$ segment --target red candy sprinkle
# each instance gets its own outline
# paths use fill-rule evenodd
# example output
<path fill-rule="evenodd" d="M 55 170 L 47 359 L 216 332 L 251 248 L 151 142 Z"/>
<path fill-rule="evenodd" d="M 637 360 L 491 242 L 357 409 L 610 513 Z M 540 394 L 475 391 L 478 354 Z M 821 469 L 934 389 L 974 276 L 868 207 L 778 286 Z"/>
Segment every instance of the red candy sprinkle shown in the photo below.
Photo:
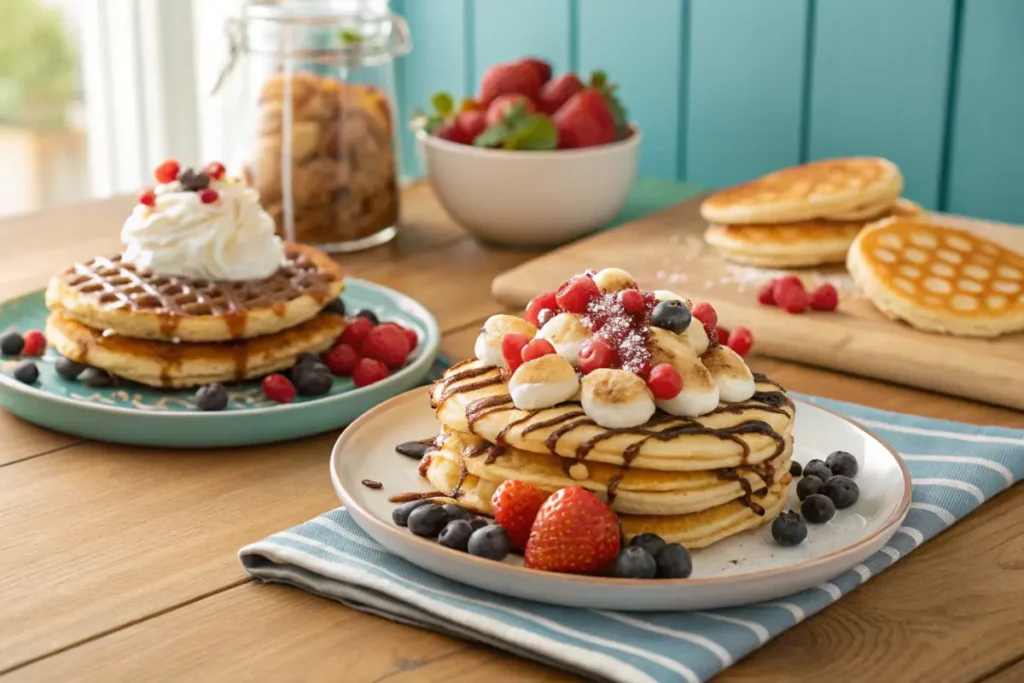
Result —
<path fill-rule="evenodd" d="M 774 293 L 775 299 L 778 305 L 790 313 L 797 314 L 803 313 L 808 308 L 809 302 L 809 297 L 802 285 L 791 284 L 785 285 L 780 283 L 776 285 Z"/>
<path fill-rule="evenodd" d="M 377 359 L 363 357 L 357 364 L 352 376 L 355 387 L 364 387 L 384 379 L 389 375 L 389 371 L 386 365 Z"/>
<path fill-rule="evenodd" d="M 38 330 L 33 329 L 26 332 L 23 337 L 24 343 L 21 353 L 22 356 L 41 356 L 45 350 L 47 343 L 46 339 L 42 332 Z"/>
<path fill-rule="evenodd" d="M 773 306 L 776 305 L 774 294 L 774 289 L 778 279 L 772 279 L 765 283 L 758 289 L 757 296 L 757 301 L 763 305 Z"/>
<path fill-rule="evenodd" d="M 139 196 L 139 203 L 146 206 L 150 207 L 154 207 L 156 200 L 156 196 L 154 191 L 150 189 L 142 192 Z"/>
<path fill-rule="evenodd" d="M 555 354 L 556 352 L 554 347 L 548 340 L 540 338 L 535 338 L 528 343 L 521 351 L 521 358 L 524 363 L 546 355 Z"/>
<path fill-rule="evenodd" d="M 502 355 L 509 368 L 509 372 L 513 372 L 524 362 L 523 355 L 523 351 L 530 341 L 526 335 L 519 333 L 510 333 L 505 335 L 502 339 L 501 345 Z"/>
<path fill-rule="evenodd" d="M 581 314 L 585 312 L 590 302 L 601 294 L 599 288 L 592 278 L 584 276 L 575 276 L 561 286 L 556 295 L 556 302 L 559 309 L 573 313 Z"/>
<path fill-rule="evenodd" d="M 578 354 L 579 368 L 586 374 L 598 369 L 613 367 L 616 354 L 606 341 L 598 337 L 595 337 L 586 341 L 582 344 Z"/>
<path fill-rule="evenodd" d="M 679 373 L 671 364 L 666 363 L 662 363 L 653 367 L 647 380 L 647 385 L 656 400 L 668 400 L 673 398 L 679 394 L 682 389 L 682 379 Z"/>
<path fill-rule="evenodd" d="M 211 162 L 205 167 L 204 171 L 210 178 L 215 180 L 220 179 L 225 175 L 225 168 L 223 164 L 219 162 Z"/>
<path fill-rule="evenodd" d="M 640 315 L 646 310 L 646 302 L 643 293 L 635 289 L 626 289 L 621 291 L 618 295 L 624 309 L 632 315 Z"/>
<path fill-rule="evenodd" d="M 154 176 L 159 183 L 168 183 L 172 182 L 178 178 L 180 171 L 180 166 L 178 162 L 174 160 L 166 160 L 157 167 L 154 172 Z"/>
<path fill-rule="evenodd" d="M 262 391 L 267 398 L 277 403 L 282 404 L 290 403 L 294 400 L 296 393 L 295 388 L 288 378 L 281 374 L 271 374 L 264 378 L 261 384 Z"/>
<path fill-rule="evenodd" d="M 726 345 L 738 355 L 742 357 L 746 355 L 750 350 L 753 344 L 753 336 L 751 331 L 745 327 L 737 327 L 727 338 Z"/>
<path fill-rule="evenodd" d="M 197 193 L 202 203 L 209 204 L 216 202 L 219 197 L 217 191 L 211 188 L 204 188 Z"/>
<path fill-rule="evenodd" d="M 352 346 L 343 343 L 339 343 L 322 356 L 322 360 L 328 369 L 334 374 L 340 376 L 350 376 L 353 372 L 360 358 L 359 354 Z"/>
<path fill-rule="evenodd" d="M 365 317 L 360 316 L 350 321 L 340 336 L 339 341 L 341 343 L 347 344 L 354 348 L 357 352 L 361 351 L 363 341 L 369 332 L 374 326 L 372 321 Z"/>
<path fill-rule="evenodd" d="M 814 310 L 821 311 L 835 311 L 838 305 L 838 293 L 835 287 L 831 283 L 826 283 L 821 285 L 810 294 L 809 303 L 810 307 Z"/>
<path fill-rule="evenodd" d="M 541 321 L 539 317 L 542 310 L 554 310 L 558 308 L 555 292 L 547 292 L 536 297 L 529 302 L 526 308 L 525 319 L 536 327 L 540 327 L 547 321 Z"/>

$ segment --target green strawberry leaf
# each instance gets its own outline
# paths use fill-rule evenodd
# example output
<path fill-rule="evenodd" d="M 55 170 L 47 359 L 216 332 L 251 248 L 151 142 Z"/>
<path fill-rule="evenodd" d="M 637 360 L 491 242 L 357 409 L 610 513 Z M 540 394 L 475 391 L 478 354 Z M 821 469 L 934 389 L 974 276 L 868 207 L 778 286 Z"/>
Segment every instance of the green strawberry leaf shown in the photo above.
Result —
<path fill-rule="evenodd" d="M 511 150 L 547 150 L 556 149 L 558 142 L 557 128 L 547 115 L 537 114 L 527 116 L 520 120 L 503 142 L 504 149 Z"/>
<path fill-rule="evenodd" d="M 604 71 L 596 70 L 591 73 L 590 83 L 590 87 L 599 89 L 603 89 L 607 83 L 607 76 Z"/>
<path fill-rule="evenodd" d="M 448 93 L 441 92 L 433 94 L 431 101 L 437 115 L 441 117 L 446 117 L 454 113 L 454 102 L 452 97 Z"/>

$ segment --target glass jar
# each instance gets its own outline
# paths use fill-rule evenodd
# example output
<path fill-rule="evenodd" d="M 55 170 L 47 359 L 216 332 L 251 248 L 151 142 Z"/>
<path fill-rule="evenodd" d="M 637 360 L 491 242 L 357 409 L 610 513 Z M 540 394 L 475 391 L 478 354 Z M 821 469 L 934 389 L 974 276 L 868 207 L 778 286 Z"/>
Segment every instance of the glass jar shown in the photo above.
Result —
<path fill-rule="evenodd" d="M 229 20 L 230 58 L 213 91 L 230 102 L 223 109 L 232 119 L 226 128 L 237 138 L 226 145 L 229 167 L 260 192 L 261 201 L 285 239 L 310 244 L 331 252 L 355 251 L 382 244 L 395 236 L 399 210 L 397 157 L 398 138 L 393 60 L 412 49 L 407 23 L 390 10 L 388 0 L 247 0 L 239 17 Z"/>

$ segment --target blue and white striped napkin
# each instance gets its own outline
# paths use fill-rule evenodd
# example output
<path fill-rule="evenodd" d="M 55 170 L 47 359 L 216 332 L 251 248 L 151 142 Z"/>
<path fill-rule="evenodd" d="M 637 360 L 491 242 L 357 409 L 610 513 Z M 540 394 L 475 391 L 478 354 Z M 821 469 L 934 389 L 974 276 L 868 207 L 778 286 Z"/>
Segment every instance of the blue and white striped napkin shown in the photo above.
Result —
<path fill-rule="evenodd" d="M 419 568 L 387 552 L 361 531 L 342 508 L 243 548 L 239 555 L 246 571 L 263 580 L 290 584 L 378 616 L 484 643 L 597 680 L 621 683 L 696 683 L 707 680 L 780 633 L 822 609 L 894 563 L 1024 476 L 1024 431 L 947 422 L 876 410 L 861 406 L 807 396 L 801 397 L 856 419 L 894 446 L 907 461 L 914 483 L 913 505 L 903 525 L 884 548 L 863 564 L 815 588 L 771 602 L 724 610 L 683 613 L 619 613 L 559 607 L 509 598 L 447 580 Z"/>

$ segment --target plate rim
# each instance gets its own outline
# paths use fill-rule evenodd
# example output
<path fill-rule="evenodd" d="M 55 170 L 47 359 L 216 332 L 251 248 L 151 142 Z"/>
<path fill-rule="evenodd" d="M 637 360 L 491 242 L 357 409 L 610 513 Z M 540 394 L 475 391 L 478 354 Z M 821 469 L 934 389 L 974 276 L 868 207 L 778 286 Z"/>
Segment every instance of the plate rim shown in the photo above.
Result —
<path fill-rule="evenodd" d="M 51 393 L 37 387 L 24 384 L 0 372 L 0 390 L 8 390 L 47 401 L 51 401 L 87 411 L 94 411 L 121 417 L 143 415 L 157 419 L 221 420 L 239 416 L 256 416 L 266 413 L 280 414 L 302 410 L 314 402 L 308 402 L 266 406 L 228 411 L 193 411 L 141 410 L 79 400 Z M 433 314 L 419 301 L 394 289 L 365 279 L 345 276 L 345 284 L 356 284 L 371 289 L 380 290 L 395 299 L 411 303 L 418 311 L 419 319 L 425 323 L 426 329 L 423 352 L 411 363 L 385 378 L 384 382 L 396 378 L 403 378 L 433 364 L 438 356 L 442 334 L 439 325 Z M 377 383 L 321 399 L 315 403 L 320 405 L 362 395 L 382 387 L 382 383 Z M 7 299 L 0 304 L 43 293 L 44 289 L 38 289 Z"/>
<path fill-rule="evenodd" d="M 836 411 L 795 397 L 791 397 L 797 403 L 823 411 L 846 422 L 876 441 L 891 455 L 899 467 L 903 478 L 903 493 L 899 504 L 876 531 L 853 544 L 798 564 L 773 569 L 714 577 L 659 580 L 653 584 L 660 588 L 714 586 L 813 570 L 827 564 L 838 556 L 855 553 L 877 541 L 880 536 L 890 535 L 903 520 L 910 509 L 913 491 L 911 476 L 906 462 L 893 447 L 859 422 Z M 340 459 L 340 454 L 347 441 L 379 412 L 384 412 L 413 399 L 425 389 L 417 387 L 379 404 L 356 419 L 340 434 L 333 447 L 329 464 L 332 485 L 345 507 L 351 506 L 358 513 L 351 516 L 361 528 L 360 518 L 369 519 L 372 526 L 384 533 L 397 533 L 429 553 L 450 552 L 431 540 L 410 534 L 405 534 L 378 518 L 356 502 L 339 480 L 337 463 Z M 586 586 L 618 587 L 635 586 L 653 587 L 651 580 L 617 578 L 553 572 L 543 572 L 545 578 L 563 580 Z M 500 562 L 502 571 L 511 571 L 516 578 L 536 577 L 536 570 L 517 565 Z M 494 568 L 496 562 L 463 553 L 462 560 L 482 568 Z M 422 565 L 402 557 L 413 564 Z"/>

